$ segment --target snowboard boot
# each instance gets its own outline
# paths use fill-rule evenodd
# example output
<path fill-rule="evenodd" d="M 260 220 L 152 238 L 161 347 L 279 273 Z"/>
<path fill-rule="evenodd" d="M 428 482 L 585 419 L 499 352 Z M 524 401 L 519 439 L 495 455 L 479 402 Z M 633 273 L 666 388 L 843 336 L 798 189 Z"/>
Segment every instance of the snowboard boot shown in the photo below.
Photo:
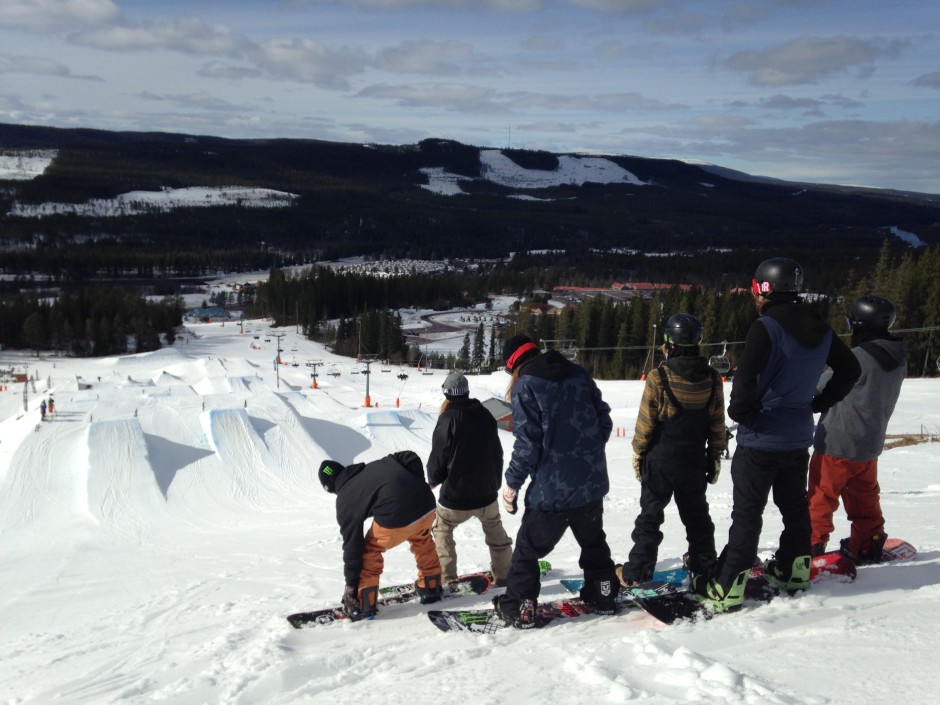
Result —
<path fill-rule="evenodd" d="M 617 579 L 622 587 L 629 588 L 635 587 L 645 581 L 630 572 L 628 566 L 617 564 L 614 571 Z"/>
<path fill-rule="evenodd" d="M 738 574 L 727 591 L 714 579 L 709 579 L 704 576 L 698 575 L 691 576 L 690 591 L 699 603 L 713 609 L 716 613 L 736 611 L 743 606 L 744 595 L 750 573 L 750 568 Z"/>
<path fill-rule="evenodd" d="M 618 609 L 614 599 L 619 590 L 619 585 L 610 580 L 595 580 L 586 583 L 580 592 L 579 597 L 585 604 L 589 605 L 594 613 L 600 615 L 615 615 Z"/>
<path fill-rule="evenodd" d="M 426 576 L 423 578 L 424 585 L 420 585 L 420 580 L 415 583 L 416 591 L 421 604 L 430 604 L 438 602 L 442 599 L 442 591 L 441 574 Z"/>
<path fill-rule="evenodd" d="M 366 619 L 372 619 L 378 614 L 377 603 L 379 589 L 377 585 L 366 587 L 358 591 L 358 596 L 359 604 L 357 609 L 350 611 L 347 607 L 346 612 L 351 621 L 358 621 Z"/>
<path fill-rule="evenodd" d="M 826 551 L 828 541 L 822 541 L 818 543 L 812 544 L 811 549 L 811 556 L 816 557 L 822 555 L 827 552 Z"/>
<path fill-rule="evenodd" d="M 809 589 L 810 585 L 810 571 L 811 555 L 797 556 L 788 566 L 787 561 L 779 561 L 775 558 L 765 561 L 763 565 L 764 578 L 768 584 L 780 591 L 792 594 L 797 591 Z"/>
<path fill-rule="evenodd" d="M 863 565 L 882 562 L 884 546 L 888 536 L 883 532 L 873 536 L 867 548 L 859 550 L 857 554 L 850 550 L 850 539 L 842 539 L 840 543 L 840 552 L 848 558 L 858 565 Z"/>
<path fill-rule="evenodd" d="M 502 604 L 506 596 L 502 595 L 493 598 L 492 603 L 495 612 L 504 622 L 508 626 L 520 629 L 527 629 L 535 627 L 535 601 L 530 599 L 522 599 L 517 610 Z"/>

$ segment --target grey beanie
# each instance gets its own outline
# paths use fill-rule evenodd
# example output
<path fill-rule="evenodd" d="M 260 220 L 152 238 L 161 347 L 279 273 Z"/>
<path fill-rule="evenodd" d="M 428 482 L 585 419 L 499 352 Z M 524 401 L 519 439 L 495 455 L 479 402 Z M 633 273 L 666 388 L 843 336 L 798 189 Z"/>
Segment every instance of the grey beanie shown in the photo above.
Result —
<path fill-rule="evenodd" d="M 469 395 L 469 385 L 467 379 L 461 372 L 455 370 L 450 373 L 445 380 L 442 386 L 444 394 L 449 397 L 454 396 L 464 396 Z"/>

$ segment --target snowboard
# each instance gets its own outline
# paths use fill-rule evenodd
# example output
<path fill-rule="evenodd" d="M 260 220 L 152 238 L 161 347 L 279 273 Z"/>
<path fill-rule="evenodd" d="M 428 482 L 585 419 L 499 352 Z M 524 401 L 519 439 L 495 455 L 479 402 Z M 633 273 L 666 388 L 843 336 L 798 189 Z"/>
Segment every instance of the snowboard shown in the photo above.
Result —
<path fill-rule="evenodd" d="M 670 583 L 680 587 L 688 577 L 687 571 L 682 566 L 654 572 L 652 580 Z M 626 608 L 635 607 L 629 588 L 621 587 L 614 601 L 620 606 Z M 562 579 L 560 582 L 568 591 L 574 594 L 579 594 L 584 585 L 584 579 Z"/>
<path fill-rule="evenodd" d="M 471 610 L 433 610 L 427 613 L 430 620 L 440 631 L 449 632 L 457 631 L 479 634 L 492 634 L 509 626 L 497 614 L 494 608 Z M 562 619 L 576 618 L 582 615 L 593 613 L 589 605 L 576 598 L 568 598 L 538 604 L 536 608 L 534 628 L 539 629 Z"/>
<path fill-rule="evenodd" d="M 482 594 L 488 590 L 494 578 L 491 570 L 459 577 L 452 581 L 446 581 L 443 587 L 442 598 L 448 598 Z M 300 628 L 331 623 L 335 621 L 347 620 L 348 616 L 340 605 L 328 608 L 289 615 L 287 619 L 294 628 Z M 404 584 L 380 588 L 378 602 L 379 606 L 417 601 L 417 593 L 413 584 Z M 549 561 L 539 560 L 540 578 L 545 576 L 553 570 Z"/>
<path fill-rule="evenodd" d="M 668 624 L 684 619 L 709 619 L 719 614 L 700 604 L 688 591 L 677 589 L 669 583 L 660 582 L 646 583 L 631 590 L 633 602 L 658 620 Z M 849 582 L 857 577 L 856 564 L 838 551 L 832 551 L 813 558 L 811 562 L 810 581 L 814 583 L 833 578 L 840 578 Z M 779 592 L 764 579 L 762 566 L 755 565 L 752 569 L 745 591 L 745 605 L 771 601 Z M 883 562 L 913 559 L 917 553 L 914 546 L 904 540 L 888 538 L 883 553 Z"/>
<path fill-rule="evenodd" d="M 442 599 L 483 594 L 490 588 L 491 580 L 485 573 L 462 576 L 454 580 L 445 582 L 442 591 Z M 292 614 L 287 617 L 288 622 L 297 629 L 309 626 L 322 625 L 342 620 L 347 620 L 348 616 L 341 605 L 317 610 Z M 418 595 L 414 583 L 381 588 L 378 600 L 378 606 L 384 606 L 418 601 Z"/>

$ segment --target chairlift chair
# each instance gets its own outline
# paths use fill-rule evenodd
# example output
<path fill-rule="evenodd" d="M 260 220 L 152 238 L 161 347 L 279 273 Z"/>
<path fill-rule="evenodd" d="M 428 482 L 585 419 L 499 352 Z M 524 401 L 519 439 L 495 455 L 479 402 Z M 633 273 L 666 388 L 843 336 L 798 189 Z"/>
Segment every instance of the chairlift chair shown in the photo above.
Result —
<path fill-rule="evenodd" d="M 725 375 L 730 371 L 731 367 L 730 361 L 726 355 L 727 347 L 727 341 L 722 341 L 723 347 L 722 354 L 711 356 L 709 360 L 709 366 L 721 375 Z"/>

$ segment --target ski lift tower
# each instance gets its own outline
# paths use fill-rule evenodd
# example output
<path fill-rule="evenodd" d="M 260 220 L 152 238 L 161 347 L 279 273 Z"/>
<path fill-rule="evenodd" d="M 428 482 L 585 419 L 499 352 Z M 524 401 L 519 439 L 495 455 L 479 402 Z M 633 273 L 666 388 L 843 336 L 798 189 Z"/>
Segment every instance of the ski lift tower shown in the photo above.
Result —
<path fill-rule="evenodd" d="M 311 374 L 311 389 L 318 389 L 317 376 L 317 368 L 325 363 L 319 361 L 307 363 L 309 367 L 313 368 L 313 372 Z"/>
<path fill-rule="evenodd" d="M 370 386 L 370 376 L 371 372 L 370 367 L 372 363 L 376 362 L 378 355 L 363 355 L 359 356 L 359 362 L 365 365 L 365 369 L 360 373 L 366 376 L 366 388 L 364 404 L 365 407 L 371 407 Z"/>
<path fill-rule="evenodd" d="M 279 370 L 281 362 L 280 353 L 282 351 L 281 344 L 281 340 L 287 333 L 275 333 L 271 332 L 269 336 L 277 339 L 276 349 L 277 347 L 277 355 L 275 359 L 275 367 L 277 383 L 277 388 L 279 391 L 280 385 L 280 379 Z"/>

